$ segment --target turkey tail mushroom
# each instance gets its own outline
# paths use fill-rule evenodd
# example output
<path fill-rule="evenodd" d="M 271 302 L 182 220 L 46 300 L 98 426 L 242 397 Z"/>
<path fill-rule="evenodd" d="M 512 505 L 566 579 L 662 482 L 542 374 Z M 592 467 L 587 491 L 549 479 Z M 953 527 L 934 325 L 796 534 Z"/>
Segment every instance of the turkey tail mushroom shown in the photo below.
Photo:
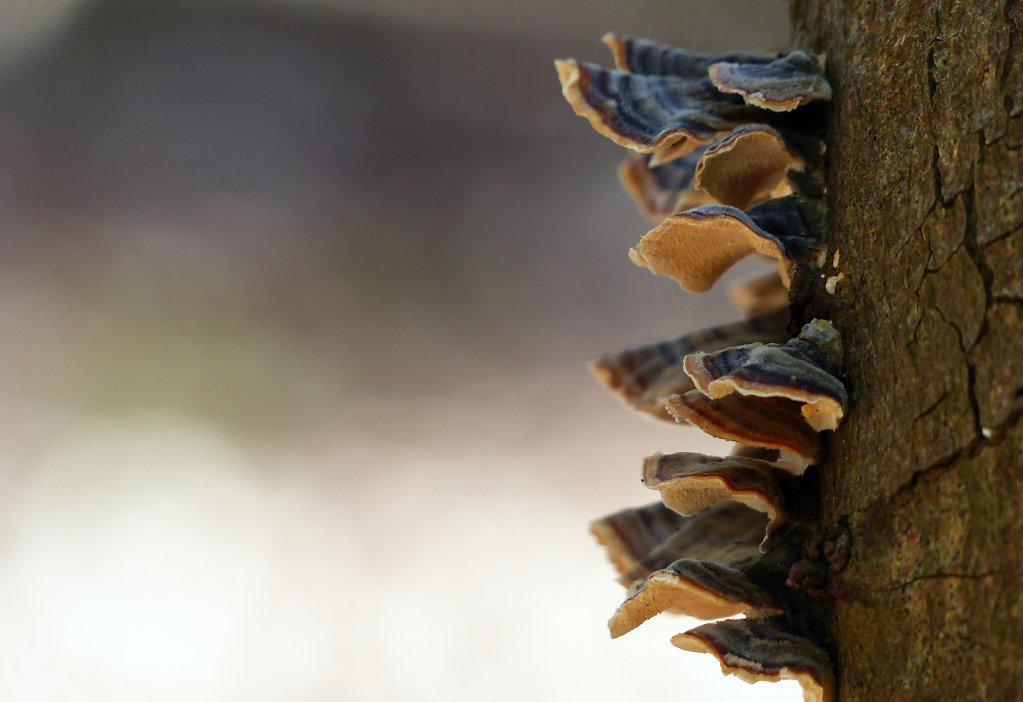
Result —
<path fill-rule="evenodd" d="M 746 52 L 736 52 L 714 55 L 702 54 L 664 45 L 645 39 L 620 36 L 613 33 L 606 33 L 601 41 L 611 49 L 617 70 L 631 73 L 670 76 L 684 78 L 701 78 L 707 76 L 711 65 L 722 62 L 728 62 L 744 64 L 769 64 L 778 58 L 777 54 Z"/>
<path fill-rule="evenodd" d="M 590 526 L 591 532 L 606 550 L 619 575 L 619 583 L 628 587 L 683 557 L 726 562 L 757 555 L 768 521 L 763 515 L 737 502 L 724 502 L 691 516 L 680 515 L 660 503 L 620 511 L 595 521 Z"/>
<path fill-rule="evenodd" d="M 832 94 L 817 59 L 799 50 L 784 55 L 748 53 L 700 55 L 647 40 L 609 34 L 602 39 L 614 55 L 615 71 L 575 61 L 555 62 L 565 99 L 600 133 L 631 151 L 619 171 L 621 182 L 646 217 L 661 221 L 628 252 L 634 263 L 670 277 L 691 293 L 708 291 L 733 264 L 752 253 L 777 261 L 777 271 L 739 285 L 730 295 L 747 319 L 603 356 L 588 365 L 596 379 L 634 409 L 651 416 L 692 425 L 713 436 L 737 442 L 732 456 L 716 457 L 690 453 L 658 454 L 644 460 L 643 483 L 660 493 L 663 503 L 617 512 L 590 525 L 630 593 L 609 623 L 613 638 L 622 635 L 663 610 L 708 618 L 746 616 L 697 627 L 671 640 L 678 648 L 715 654 L 724 670 L 748 681 L 796 679 L 808 700 L 831 702 L 835 685 L 829 654 L 824 650 L 820 610 L 809 598 L 827 594 L 814 554 L 819 467 L 828 430 L 836 428 L 848 409 L 849 396 L 840 376 L 842 354 L 838 332 L 825 320 L 803 318 L 808 277 L 824 257 L 821 111 L 803 108 Z M 798 338 L 785 332 L 804 323 Z"/>
<path fill-rule="evenodd" d="M 708 352 L 736 345 L 758 342 L 768 343 L 784 341 L 789 312 L 784 309 L 776 309 L 755 317 L 697 331 L 673 339 L 635 346 L 613 354 L 607 354 L 587 364 L 590 371 L 600 384 L 619 397 L 631 408 L 662 420 L 675 421 L 664 405 L 668 397 L 694 389 L 695 385 L 684 370 L 683 364 L 685 356 L 698 351 Z"/>
<path fill-rule="evenodd" d="M 776 525 L 790 521 L 788 506 L 798 492 L 791 472 L 765 460 L 740 456 L 719 457 L 687 452 L 666 455 L 658 454 L 644 459 L 642 479 L 645 486 L 660 492 L 664 505 L 683 515 L 692 515 L 718 503 L 733 500 L 766 514 L 768 518 L 767 533 L 771 532 Z"/>
<path fill-rule="evenodd" d="M 624 190 L 630 195 L 643 216 L 652 221 L 659 221 L 675 212 L 715 202 L 710 193 L 695 189 L 693 182 L 698 164 L 704 152 L 704 147 L 699 147 L 685 156 L 657 166 L 651 165 L 652 155 L 630 152 L 619 168 L 618 176 Z"/>
<path fill-rule="evenodd" d="M 654 153 L 672 148 L 672 157 L 678 157 L 743 123 L 755 121 L 757 109 L 749 107 L 740 98 L 718 91 L 708 77 L 693 79 L 668 76 L 627 73 L 573 60 L 555 61 L 564 96 L 578 116 L 587 118 L 596 131 L 620 145 L 642 153 Z"/>
<path fill-rule="evenodd" d="M 743 63 L 732 61 L 725 61 L 709 66 L 708 72 L 714 84 L 721 92 L 739 94 L 746 103 L 771 111 L 786 112 L 813 101 L 826 101 L 832 98 L 831 87 L 821 72 L 817 62 L 806 53 L 797 50 L 766 64 Z"/>
<path fill-rule="evenodd" d="M 810 260 L 823 243 L 817 230 L 807 218 L 795 195 L 769 200 L 746 211 L 723 205 L 706 205 L 673 215 L 645 235 L 629 254 L 634 263 L 674 279 L 685 289 L 692 292 L 704 292 L 710 289 L 722 274 L 741 259 L 755 252 L 777 260 L 783 281 L 787 281 L 796 265 Z"/>
<path fill-rule="evenodd" d="M 793 454 L 801 460 L 800 472 L 807 465 L 816 463 L 822 453 L 822 442 L 818 433 L 804 420 L 799 403 L 785 398 L 745 396 L 732 394 L 713 400 L 698 390 L 693 390 L 686 393 L 668 398 L 666 408 L 678 421 L 693 424 L 712 436 L 723 439 L 770 449 L 778 449 Z"/>
<path fill-rule="evenodd" d="M 703 625 L 672 637 L 671 643 L 682 650 L 711 654 L 719 661 L 723 674 L 733 674 L 748 683 L 788 679 L 795 680 L 803 687 L 804 702 L 831 702 L 835 695 L 835 682 L 829 655 L 820 645 L 792 630 L 783 617 L 734 619 Z"/>
<path fill-rule="evenodd" d="M 707 148 L 699 159 L 695 169 L 693 184 L 696 189 L 706 191 L 720 203 L 744 209 L 783 185 L 783 180 L 788 170 L 802 170 L 804 160 L 778 130 L 763 124 L 741 125 L 724 137 Z"/>
<path fill-rule="evenodd" d="M 747 576 L 745 569 L 748 565 L 748 561 L 738 561 L 732 564 L 683 558 L 649 576 L 641 589 L 626 599 L 609 621 L 609 628 L 613 639 L 622 636 L 657 614 L 666 611 L 702 619 L 713 619 L 744 614 L 778 615 L 784 612 L 782 605 Z"/>
<path fill-rule="evenodd" d="M 816 319 L 804 326 L 799 336 L 783 344 L 754 343 L 708 352 L 697 351 L 686 356 L 683 368 L 699 390 L 712 399 L 720 398 L 734 392 L 749 396 L 786 398 L 802 404 L 801 414 L 815 431 L 836 429 L 844 414 L 848 401 L 847 391 L 836 375 L 841 353 L 839 334 L 828 321 Z"/>

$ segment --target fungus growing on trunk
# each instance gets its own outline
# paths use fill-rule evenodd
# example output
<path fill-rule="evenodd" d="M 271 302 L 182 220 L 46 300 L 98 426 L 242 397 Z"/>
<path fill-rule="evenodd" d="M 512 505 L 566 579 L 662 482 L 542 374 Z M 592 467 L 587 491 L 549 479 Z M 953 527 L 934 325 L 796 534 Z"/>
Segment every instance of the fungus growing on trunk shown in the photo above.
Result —
<path fill-rule="evenodd" d="M 633 262 L 656 273 L 670 276 L 689 292 L 704 292 L 710 289 L 722 274 L 737 262 L 752 253 L 758 253 L 777 260 L 783 281 L 788 281 L 796 264 L 809 262 L 822 243 L 816 229 L 808 221 L 796 195 L 769 200 L 744 212 L 734 207 L 722 205 L 705 205 L 667 217 L 662 223 L 646 234 L 629 253 Z"/>
<path fill-rule="evenodd" d="M 749 559 L 726 563 L 682 558 L 665 568 L 652 573 L 641 588 L 624 602 L 609 621 L 609 628 L 613 639 L 627 633 L 657 614 L 666 611 L 702 619 L 713 619 L 733 616 L 739 614 L 753 614 L 776 615 L 784 612 L 782 605 L 747 576 L 744 570 L 751 564 Z"/>
<path fill-rule="evenodd" d="M 822 444 L 819 435 L 804 419 L 799 403 L 785 398 L 746 396 L 732 394 L 713 400 L 699 390 L 695 390 L 668 398 L 666 408 L 678 421 L 690 423 L 715 437 L 754 446 L 790 452 L 811 465 L 821 456 Z"/>
<path fill-rule="evenodd" d="M 595 378 L 634 409 L 660 419 L 672 419 L 737 443 L 731 457 L 713 457 L 690 453 L 651 456 L 644 462 L 643 483 L 659 492 L 664 503 L 612 514 L 590 525 L 630 593 L 610 622 L 612 636 L 620 636 L 663 610 L 707 618 L 745 616 L 697 627 L 672 639 L 676 647 L 716 655 L 724 670 L 749 681 L 798 679 L 808 700 L 831 700 L 835 682 L 814 598 L 829 595 L 827 568 L 840 569 L 849 558 L 848 537 L 815 540 L 817 469 L 806 470 L 824 455 L 825 430 L 837 427 L 848 406 L 848 394 L 839 376 L 841 353 L 839 333 L 825 320 L 790 319 L 802 313 L 807 281 L 822 264 L 825 250 L 819 203 L 803 199 L 821 196 L 819 171 L 823 147 L 811 119 L 786 114 L 809 102 L 829 99 L 831 92 L 815 59 L 804 53 L 700 55 L 645 40 L 606 35 L 618 70 L 570 61 L 555 62 L 565 98 L 599 132 L 632 151 L 619 173 L 623 184 L 646 216 L 664 219 L 629 252 L 633 262 L 676 279 L 687 291 L 705 292 L 737 261 L 753 253 L 777 260 L 778 271 L 738 286 L 731 294 L 746 320 L 607 355 L 589 364 Z M 706 195 L 717 203 L 691 206 Z M 802 325 L 796 339 L 784 331 Z"/>
<path fill-rule="evenodd" d="M 631 152 L 619 167 L 618 174 L 622 186 L 633 199 L 641 213 L 650 220 L 657 221 L 678 211 L 714 202 L 713 197 L 708 193 L 697 190 L 693 184 L 697 167 L 704 150 L 702 146 L 683 157 L 672 160 L 659 166 L 651 166 L 651 155 Z"/>
<path fill-rule="evenodd" d="M 682 650 L 712 654 L 719 662 L 724 674 L 733 674 L 749 683 L 787 679 L 796 680 L 803 688 L 805 702 L 826 702 L 834 697 L 835 681 L 828 655 L 818 644 L 794 631 L 783 617 L 768 618 L 733 620 L 704 625 L 673 637 L 671 643 Z"/>
<path fill-rule="evenodd" d="M 682 516 L 660 503 L 620 511 L 595 521 L 590 526 L 591 532 L 605 548 L 612 563 L 620 574 L 619 582 L 627 587 L 679 559 L 686 557 L 705 560 L 730 561 L 757 554 L 768 521 L 763 515 L 739 503 L 724 502 L 689 517 Z"/>
<path fill-rule="evenodd" d="M 693 79 L 656 75 L 636 74 L 604 69 L 594 64 L 567 60 L 555 62 L 564 95 L 578 115 L 587 118 L 595 130 L 622 146 L 644 153 L 660 152 L 673 147 L 672 158 L 680 156 L 743 123 L 753 121 L 758 111 L 744 103 L 741 98 L 718 91 L 708 77 Z"/>
<path fill-rule="evenodd" d="M 692 515 L 718 503 L 733 500 L 768 515 L 768 534 L 776 525 L 791 520 L 787 505 L 797 493 L 794 479 L 790 472 L 762 459 L 740 456 L 717 457 L 694 453 L 683 452 L 666 455 L 658 454 L 644 459 L 642 479 L 645 486 L 660 492 L 663 504 L 681 515 Z"/>
<path fill-rule="evenodd" d="M 692 379 L 685 373 L 683 365 L 686 356 L 697 351 L 713 351 L 736 345 L 758 342 L 769 343 L 784 340 L 788 315 L 786 310 L 774 310 L 752 318 L 693 332 L 674 339 L 637 346 L 612 354 L 608 354 L 588 363 L 588 368 L 601 385 L 617 395 L 631 408 L 663 420 L 676 421 L 665 407 L 668 397 L 694 389 Z"/>
<path fill-rule="evenodd" d="M 698 160 L 693 178 L 695 188 L 706 191 L 720 203 L 744 209 L 770 194 L 781 197 L 792 191 L 782 180 L 790 169 L 802 169 L 804 160 L 776 129 L 762 123 L 739 126 L 729 134 L 706 149 Z"/>
<path fill-rule="evenodd" d="M 801 412 L 814 431 L 834 430 L 843 417 L 848 396 L 844 386 L 836 376 L 841 350 L 838 332 L 827 321 L 815 319 L 804 326 L 799 337 L 784 344 L 753 343 L 712 352 L 697 351 L 685 357 L 684 370 L 698 389 L 712 399 L 721 398 L 733 392 L 758 397 L 780 397 L 802 403 Z"/>
<path fill-rule="evenodd" d="M 722 62 L 730 62 L 748 64 L 766 64 L 776 60 L 777 54 L 746 52 L 734 52 L 714 55 L 702 54 L 664 45 L 645 39 L 619 36 L 613 33 L 607 33 L 602 38 L 602 42 L 610 48 L 617 68 L 622 71 L 633 73 L 694 78 L 702 78 L 707 76 L 711 65 Z"/>
<path fill-rule="evenodd" d="M 803 51 L 794 51 L 769 63 L 756 64 L 748 62 L 725 61 L 711 65 L 708 72 L 714 84 L 721 92 L 739 94 L 746 103 L 772 111 L 790 111 L 811 101 L 830 100 L 832 94 L 831 87 L 821 73 L 816 61 Z"/>

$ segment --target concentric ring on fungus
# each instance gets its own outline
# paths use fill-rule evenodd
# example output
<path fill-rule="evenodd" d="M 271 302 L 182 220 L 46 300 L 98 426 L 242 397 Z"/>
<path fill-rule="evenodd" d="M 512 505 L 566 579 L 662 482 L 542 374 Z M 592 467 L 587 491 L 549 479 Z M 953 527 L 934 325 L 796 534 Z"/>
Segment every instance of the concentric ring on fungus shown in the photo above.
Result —
<path fill-rule="evenodd" d="M 822 443 L 819 434 L 804 420 L 799 403 L 785 398 L 744 396 L 732 394 L 716 399 L 709 398 L 697 389 L 683 394 L 670 397 L 667 402 L 667 410 L 680 422 L 687 422 L 718 438 L 756 446 L 790 452 L 810 464 L 815 463 L 822 453 Z"/>
<path fill-rule="evenodd" d="M 658 166 L 651 165 L 652 155 L 631 152 L 618 168 L 618 175 L 622 186 L 631 197 L 644 217 L 656 222 L 678 211 L 707 204 L 713 203 L 714 199 L 709 193 L 698 190 L 692 185 L 697 165 L 704 151 L 702 147 L 698 147 L 688 154 Z"/>
<path fill-rule="evenodd" d="M 764 681 L 773 682 L 785 679 L 796 680 L 803 688 L 805 702 L 826 702 L 834 697 L 835 681 L 828 655 L 818 644 L 792 630 L 781 616 L 769 618 L 729 620 L 700 626 L 672 638 L 671 643 L 682 650 L 712 654 L 719 661 L 723 673 L 732 674 L 749 683 Z"/>
<path fill-rule="evenodd" d="M 724 502 L 690 516 L 682 516 L 660 503 L 620 511 L 592 522 L 589 530 L 605 548 L 609 558 L 619 574 L 619 582 L 627 588 L 683 557 L 728 562 L 757 555 L 767 524 L 765 516 L 737 502 Z"/>
<path fill-rule="evenodd" d="M 749 104 L 773 111 L 790 111 L 809 102 L 830 100 L 832 95 L 831 87 L 821 73 L 817 64 L 809 55 L 801 51 L 794 51 L 769 63 L 759 64 L 725 61 L 711 65 L 708 72 L 715 86 L 723 92 L 738 94 Z"/>
<path fill-rule="evenodd" d="M 691 79 L 669 76 L 636 74 L 604 69 L 594 64 L 566 60 L 555 62 L 563 94 L 578 115 L 587 118 L 595 130 L 620 145 L 644 153 L 653 153 L 673 147 L 672 157 L 678 157 L 721 134 L 729 132 L 738 124 L 751 121 L 758 111 L 743 103 L 743 99 L 717 91 L 709 77 Z"/>
<path fill-rule="evenodd" d="M 664 45 L 645 39 L 620 36 L 613 33 L 607 33 L 600 39 L 612 52 L 616 68 L 625 72 L 658 75 L 667 75 L 688 78 L 702 78 L 708 76 L 710 66 L 716 63 L 727 62 L 746 64 L 769 64 L 778 58 L 777 54 L 746 52 L 734 52 L 714 55 L 698 53 Z"/>
<path fill-rule="evenodd" d="M 710 352 L 737 345 L 759 342 L 767 343 L 784 341 L 788 310 L 776 309 L 755 317 L 696 331 L 673 339 L 636 346 L 590 361 L 587 367 L 600 384 L 617 395 L 631 408 L 657 418 L 674 423 L 675 419 L 665 408 L 667 397 L 694 389 L 695 385 L 684 369 L 684 360 L 687 355 L 700 351 Z"/>

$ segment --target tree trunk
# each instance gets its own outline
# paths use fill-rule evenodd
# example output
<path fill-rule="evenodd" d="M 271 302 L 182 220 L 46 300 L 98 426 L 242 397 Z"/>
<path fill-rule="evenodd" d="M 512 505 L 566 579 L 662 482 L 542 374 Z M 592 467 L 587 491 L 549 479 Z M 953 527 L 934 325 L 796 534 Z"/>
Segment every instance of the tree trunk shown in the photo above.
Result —
<path fill-rule="evenodd" d="M 847 419 L 833 436 L 822 472 L 822 521 L 844 520 L 853 535 L 853 557 L 839 581 L 846 594 L 831 605 L 828 624 L 836 653 L 840 700 L 935 699 L 1019 699 L 1023 692 L 1023 422 L 1019 422 L 1023 396 L 1023 5 L 1013 0 L 963 0 L 959 2 L 794 0 L 792 10 L 799 45 L 825 55 L 834 97 L 828 116 L 828 191 L 829 259 L 836 254 L 842 277 L 833 296 L 817 295 L 843 336 L 852 405 Z"/>

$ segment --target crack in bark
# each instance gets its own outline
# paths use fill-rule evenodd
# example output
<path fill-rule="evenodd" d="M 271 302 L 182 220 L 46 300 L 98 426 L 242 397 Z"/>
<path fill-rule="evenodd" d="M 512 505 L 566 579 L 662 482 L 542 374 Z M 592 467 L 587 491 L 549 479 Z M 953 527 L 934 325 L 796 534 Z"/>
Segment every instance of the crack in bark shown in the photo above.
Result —
<path fill-rule="evenodd" d="M 969 360 L 969 350 L 966 345 L 962 331 L 957 324 L 946 318 L 940 308 L 932 306 L 939 318 L 947 325 L 953 329 L 956 335 L 967 373 L 967 398 L 973 418 L 975 436 L 983 436 L 983 430 L 980 418 L 980 409 L 976 391 L 976 365 Z M 986 315 L 975 343 L 981 339 L 986 329 Z M 990 308 L 986 306 L 985 311 Z"/>
<path fill-rule="evenodd" d="M 1012 61 L 1018 49 L 1019 34 L 1010 30 L 1008 46 L 1002 61 L 1001 70 L 999 78 L 999 91 L 1002 96 L 1002 106 L 1006 113 L 1006 118 L 1012 118 L 1013 108 L 1010 104 L 1014 96 L 1006 93 L 1006 83 L 1011 73 L 1012 67 Z M 1013 13 L 1018 0 L 1007 0 L 1004 6 L 1004 17 L 1003 21 L 1006 27 L 1013 28 Z"/>
<path fill-rule="evenodd" d="M 969 349 L 963 349 L 967 367 L 968 397 L 971 410 L 973 414 L 976 433 L 983 437 L 983 429 L 980 418 L 980 408 L 976 390 L 976 364 L 970 361 L 969 351 L 984 339 L 989 330 L 988 313 L 994 305 L 993 286 L 994 273 L 985 260 L 977 240 L 977 219 L 975 195 L 973 187 L 963 193 L 966 221 L 963 244 L 966 247 L 966 251 L 981 277 L 985 296 L 985 306 L 979 330 Z M 985 154 L 982 134 L 978 134 L 981 143 L 979 157 L 983 158 Z"/>
<path fill-rule="evenodd" d="M 847 520 L 852 516 L 875 508 L 882 503 L 896 501 L 902 494 L 912 491 L 922 478 L 941 471 L 956 467 L 966 460 L 974 458 L 986 449 L 1000 444 L 1008 431 L 1018 423 L 1023 415 L 1023 386 L 1014 390 L 1013 397 L 1018 404 L 1004 421 L 993 427 L 983 428 L 967 445 L 934 460 L 916 471 L 904 482 L 888 495 L 879 497 L 850 511 L 837 520 L 842 521 Z"/>
<path fill-rule="evenodd" d="M 939 396 L 934 402 L 919 413 L 917 415 L 910 424 L 911 427 L 924 419 L 938 409 L 943 402 L 949 396 L 951 391 L 947 390 Z"/>
<path fill-rule="evenodd" d="M 1020 233 L 1023 232 L 1023 226 L 1019 226 L 1009 231 L 1005 232 L 985 241 L 983 248 L 986 248 L 1007 238 Z"/>
<path fill-rule="evenodd" d="M 987 572 L 972 574 L 974 573 L 936 572 L 917 576 L 906 581 L 878 592 L 888 593 L 908 587 L 922 581 L 940 579 L 950 579 L 977 580 L 991 577 L 1002 572 L 998 570 L 985 571 Z"/>

